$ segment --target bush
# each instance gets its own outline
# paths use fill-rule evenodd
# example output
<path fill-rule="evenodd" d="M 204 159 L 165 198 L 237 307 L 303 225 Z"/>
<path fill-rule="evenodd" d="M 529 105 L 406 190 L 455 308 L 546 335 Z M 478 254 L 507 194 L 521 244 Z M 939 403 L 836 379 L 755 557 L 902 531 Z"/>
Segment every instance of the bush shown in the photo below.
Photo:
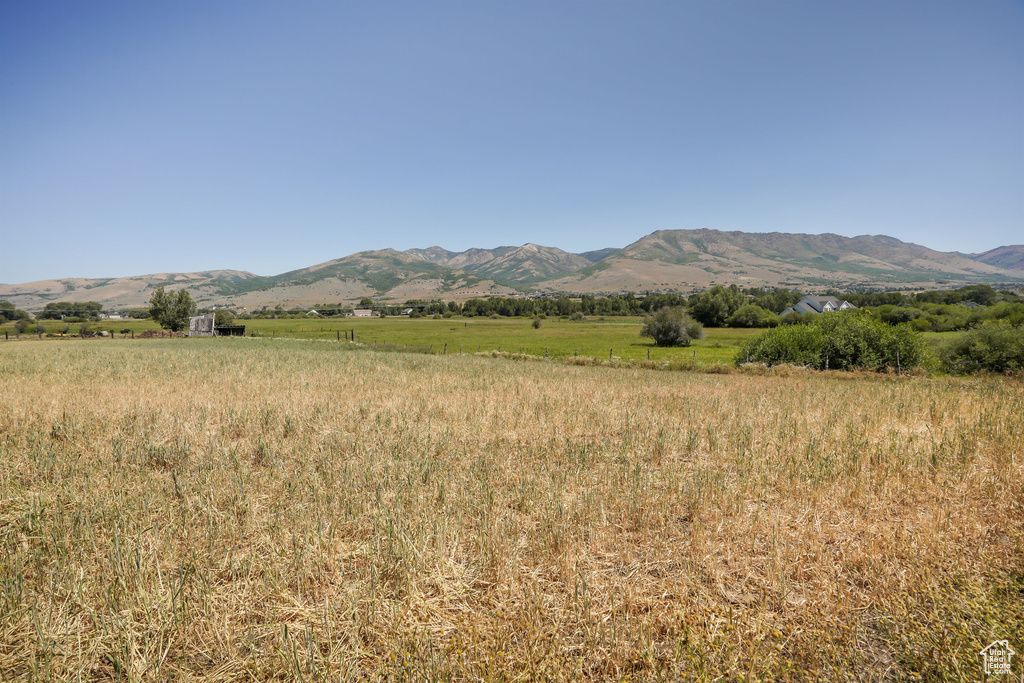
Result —
<path fill-rule="evenodd" d="M 785 325 L 766 332 L 749 341 L 737 355 L 737 364 L 749 361 L 759 362 L 771 366 L 785 363 L 821 369 L 847 369 L 861 368 L 880 370 L 888 368 L 909 368 L 924 365 L 928 359 L 926 344 L 920 332 L 906 324 L 891 326 L 858 313 L 842 314 L 819 314 L 810 324 Z"/>
<path fill-rule="evenodd" d="M 747 304 L 742 306 L 738 309 L 728 318 L 727 323 L 728 327 L 753 328 L 760 328 L 774 326 L 777 322 L 777 317 L 771 312 L 759 306 L 751 304 Z"/>
<path fill-rule="evenodd" d="M 973 373 L 981 371 L 1002 373 L 1024 371 L 1024 328 L 1013 326 L 1005 321 L 989 321 L 977 328 L 960 333 L 957 338 L 949 342 L 940 350 L 939 355 L 944 370 L 953 373 Z"/>
<path fill-rule="evenodd" d="M 911 307 L 883 306 L 878 309 L 879 320 L 888 324 L 895 325 L 911 322 L 921 318 L 925 312 L 917 308 Z"/>
<path fill-rule="evenodd" d="M 540 317 L 535 317 L 532 322 L 532 326 L 535 330 L 540 328 L 542 324 L 541 319 Z"/>
<path fill-rule="evenodd" d="M 704 335 L 702 325 L 686 314 L 681 307 L 672 307 L 670 308 L 663 308 L 646 318 L 641 331 L 641 336 L 653 338 L 657 346 L 689 346 L 693 339 L 702 339 Z"/>
<path fill-rule="evenodd" d="M 801 325 L 812 324 L 819 314 L 815 313 L 802 313 L 792 312 L 787 315 L 778 317 L 780 324 L 787 325 Z"/>

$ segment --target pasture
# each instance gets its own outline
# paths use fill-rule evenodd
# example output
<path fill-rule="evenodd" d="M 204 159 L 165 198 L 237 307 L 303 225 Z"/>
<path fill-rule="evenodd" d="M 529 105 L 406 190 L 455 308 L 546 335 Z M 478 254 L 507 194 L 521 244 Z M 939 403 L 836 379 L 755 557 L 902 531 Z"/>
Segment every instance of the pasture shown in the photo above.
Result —
<path fill-rule="evenodd" d="M 323 342 L 248 338 L 7 343 L 0 346 L 0 667 L 7 678 L 38 680 L 563 680 L 978 680 L 982 647 L 1005 637 L 1019 650 L 1024 629 L 1024 383 L 1006 378 L 918 378 L 812 372 L 783 368 L 765 375 L 670 373 L 546 363 L 511 363 L 470 355 L 393 354 Z M 440 335 L 505 321 L 428 321 Z M 516 335 L 561 330 L 552 320 L 535 331 L 520 319 Z M 358 338 L 392 321 L 359 321 Z M 621 332 L 640 344 L 635 323 Z M 492 328 L 508 340 L 513 325 Z"/>
<path fill-rule="evenodd" d="M 388 318 L 262 319 L 236 321 L 246 326 L 246 334 L 260 337 L 331 340 L 344 339 L 344 334 L 353 330 L 357 342 L 371 345 L 416 347 L 441 353 L 447 348 L 447 353 L 494 351 L 553 357 L 579 356 L 608 359 L 610 355 L 623 359 L 646 359 L 649 351 L 652 361 L 694 361 L 700 364 L 731 363 L 744 340 L 761 331 L 745 329 L 706 329 L 706 337 L 687 348 L 657 348 L 650 339 L 639 337 L 642 317 L 615 317 L 577 321 L 546 318 L 536 330 L 530 318 L 471 318 L 456 317 L 445 319 L 392 317 Z M 146 330 L 158 330 L 159 326 L 151 320 L 115 321 L 92 323 L 92 329 L 112 330 L 119 338 L 123 329 L 133 330 L 137 334 Z M 57 333 L 65 327 L 62 322 L 44 322 L 48 332 Z M 13 338 L 13 323 L 0 327 L 0 337 L 5 328 Z M 70 334 L 76 334 L 81 324 L 70 324 Z"/>

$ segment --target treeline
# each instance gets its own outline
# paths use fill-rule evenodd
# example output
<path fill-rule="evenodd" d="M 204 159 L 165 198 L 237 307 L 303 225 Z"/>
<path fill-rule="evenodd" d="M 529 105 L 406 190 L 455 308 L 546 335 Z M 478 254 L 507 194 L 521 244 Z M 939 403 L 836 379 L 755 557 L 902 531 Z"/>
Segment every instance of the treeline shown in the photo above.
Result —
<path fill-rule="evenodd" d="M 781 324 L 807 323 L 814 314 L 779 316 L 783 311 L 804 298 L 802 291 L 783 288 L 769 289 L 717 285 L 703 292 L 687 296 L 680 294 L 626 294 L 603 296 L 532 298 L 493 297 L 469 299 L 465 302 L 410 300 L 403 304 L 377 303 L 366 297 L 356 305 L 341 303 L 323 303 L 310 308 L 265 307 L 237 316 L 243 319 L 275 318 L 340 317 L 351 315 L 354 308 L 372 309 L 382 316 L 397 316 L 409 313 L 413 316 L 520 317 L 553 316 L 576 318 L 595 316 L 636 316 L 654 313 L 660 309 L 681 307 L 705 327 L 771 328 Z M 912 293 L 832 290 L 825 293 L 849 302 L 878 320 L 892 325 L 906 323 L 921 331 L 952 331 L 972 329 L 989 320 L 1004 320 L 1015 327 L 1024 323 L 1024 297 L 1006 290 L 998 291 L 987 285 L 970 285 L 958 289 Z M 101 304 L 94 302 L 50 302 L 38 317 L 76 322 L 97 320 L 103 311 Z M 0 322 L 29 315 L 6 302 L 0 302 Z M 118 311 L 124 317 L 149 318 L 149 308 L 136 308 Z"/>
<path fill-rule="evenodd" d="M 16 308 L 13 303 L 6 301 L 0 301 L 0 324 L 8 322 L 26 319 L 30 317 L 27 312 Z"/>
<path fill-rule="evenodd" d="M 104 309 L 99 302 L 75 302 L 59 301 L 47 303 L 42 311 L 37 317 L 41 319 L 62 320 L 74 318 L 71 322 L 82 320 L 97 320 Z"/>

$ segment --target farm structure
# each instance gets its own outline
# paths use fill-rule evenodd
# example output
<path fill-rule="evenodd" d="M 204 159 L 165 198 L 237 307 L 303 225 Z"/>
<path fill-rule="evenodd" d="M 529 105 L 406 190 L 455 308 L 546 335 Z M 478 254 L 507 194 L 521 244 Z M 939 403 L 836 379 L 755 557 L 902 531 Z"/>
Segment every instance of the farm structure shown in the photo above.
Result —
<path fill-rule="evenodd" d="M 189 337 L 196 337 L 223 336 L 244 336 L 245 332 L 245 325 L 215 325 L 215 314 L 210 313 L 203 315 L 190 317 L 189 322 Z"/>
<path fill-rule="evenodd" d="M 189 317 L 189 337 L 196 337 L 215 336 L 215 315 L 212 313 L 204 315 Z"/>

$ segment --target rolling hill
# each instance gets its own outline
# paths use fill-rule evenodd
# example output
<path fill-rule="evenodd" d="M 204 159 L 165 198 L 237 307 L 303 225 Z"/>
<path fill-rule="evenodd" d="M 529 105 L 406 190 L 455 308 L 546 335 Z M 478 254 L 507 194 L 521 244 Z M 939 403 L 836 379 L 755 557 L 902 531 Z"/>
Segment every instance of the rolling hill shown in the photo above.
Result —
<path fill-rule="evenodd" d="M 916 289 L 951 287 L 974 283 L 1024 285 L 1024 246 L 1007 246 L 976 255 L 941 252 L 890 237 L 865 235 L 850 238 L 832 234 L 752 233 L 703 230 L 657 230 L 621 249 L 612 248 L 577 254 L 530 243 L 518 247 L 476 248 L 456 253 L 437 246 L 422 249 L 365 251 L 273 276 L 226 270 L 99 279 L 62 279 L 0 286 L 0 298 L 28 310 L 39 310 L 49 301 L 98 301 L 110 310 L 145 305 L 156 286 L 187 287 L 200 304 L 226 303 L 252 308 L 267 305 L 310 305 L 325 302 L 354 302 L 366 296 L 380 301 L 403 302 L 410 299 L 464 300 L 476 296 L 511 295 L 526 291 L 581 293 L 675 290 L 687 292 L 718 284 L 796 287 L 807 290 L 862 287 Z"/>
<path fill-rule="evenodd" d="M 972 259 L 1007 270 L 1017 270 L 1024 271 L 1024 245 L 1010 245 L 995 248 L 980 254 L 975 254 L 969 255 Z"/>
<path fill-rule="evenodd" d="M 592 260 L 583 255 L 571 253 L 557 248 L 528 243 L 520 247 L 499 247 L 495 249 L 471 249 L 464 252 L 449 252 L 439 247 L 405 252 L 445 266 L 462 269 L 507 285 L 522 287 L 567 275 L 591 264 Z"/>
<path fill-rule="evenodd" d="M 804 288 L 845 287 L 893 287 L 924 288 L 980 282 L 1012 282 L 1024 280 L 1024 273 L 1014 272 L 955 253 L 940 252 L 890 237 L 865 235 L 852 238 L 831 234 L 812 235 L 806 234 L 726 232 L 702 229 L 698 230 L 669 230 L 652 233 L 597 262 L 565 277 L 544 283 L 546 287 L 556 290 L 602 292 L 651 289 L 695 289 L 721 283 L 745 286 L 792 286 Z"/>

